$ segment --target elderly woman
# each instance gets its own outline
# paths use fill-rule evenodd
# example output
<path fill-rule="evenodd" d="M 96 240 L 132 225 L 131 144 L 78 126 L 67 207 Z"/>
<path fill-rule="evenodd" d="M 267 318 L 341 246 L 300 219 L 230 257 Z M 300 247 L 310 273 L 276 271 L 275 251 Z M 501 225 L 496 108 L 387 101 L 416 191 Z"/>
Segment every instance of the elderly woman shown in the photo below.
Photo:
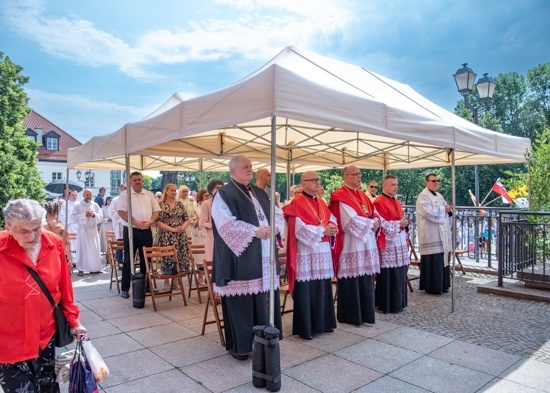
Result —
<path fill-rule="evenodd" d="M 55 338 L 56 325 L 53 311 L 49 301 L 28 271 L 26 267 L 33 269 L 37 272 L 57 304 L 62 303 L 62 310 L 69 324 L 78 340 L 86 334 L 86 329 L 80 325 L 78 307 L 74 302 L 72 284 L 65 256 L 63 240 L 53 232 L 43 231 L 46 211 L 35 201 L 26 199 L 10 200 L 3 210 L 6 230 L 0 232 L 0 313 L 2 321 L 0 325 L 0 386 L 4 392 L 59 392 L 54 369 L 55 361 Z"/>
<path fill-rule="evenodd" d="M 209 195 L 210 193 L 211 198 L 203 200 L 199 217 L 199 228 L 206 232 L 205 239 L 205 259 L 211 261 L 212 261 L 213 257 L 214 239 L 212 228 L 211 209 L 212 211 L 212 200 L 219 189 L 223 186 L 223 181 L 216 179 L 209 181 L 207 188 Z"/>

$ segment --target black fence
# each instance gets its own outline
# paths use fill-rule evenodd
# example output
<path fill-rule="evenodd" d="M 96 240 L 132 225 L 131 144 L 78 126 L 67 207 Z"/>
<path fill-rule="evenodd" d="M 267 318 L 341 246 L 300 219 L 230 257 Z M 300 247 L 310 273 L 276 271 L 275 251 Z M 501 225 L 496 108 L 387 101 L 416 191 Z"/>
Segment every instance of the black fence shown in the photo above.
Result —
<path fill-rule="evenodd" d="M 530 286 L 539 286 L 550 285 L 550 249 L 550 238 L 549 234 L 550 224 L 550 213 L 519 211 L 498 211 L 498 252 L 499 258 L 498 285 L 502 287 L 504 278 L 511 278 L 533 284 Z"/>
<path fill-rule="evenodd" d="M 455 250 L 466 250 L 463 256 L 471 259 L 480 264 L 480 268 L 485 266 L 491 269 L 498 259 L 499 250 L 498 243 L 499 224 L 498 219 L 499 212 L 505 212 L 507 209 L 492 207 L 485 207 L 481 209 L 473 207 L 456 207 L 455 210 L 457 226 L 456 232 L 455 245 Z M 411 240 L 413 247 L 417 248 L 416 211 L 416 206 L 404 206 L 405 216 L 411 223 L 410 228 Z"/>

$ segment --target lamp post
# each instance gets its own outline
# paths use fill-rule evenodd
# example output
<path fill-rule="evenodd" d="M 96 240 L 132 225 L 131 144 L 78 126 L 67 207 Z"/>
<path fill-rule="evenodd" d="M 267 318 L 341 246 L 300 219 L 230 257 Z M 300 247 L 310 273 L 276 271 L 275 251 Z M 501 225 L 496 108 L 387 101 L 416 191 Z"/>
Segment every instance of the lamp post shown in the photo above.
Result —
<path fill-rule="evenodd" d="M 94 173 L 90 170 L 87 170 L 84 174 L 84 179 L 86 180 L 81 180 L 82 176 L 82 172 L 79 170 L 77 170 L 76 174 L 78 181 L 85 183 L 85 187 L 91 187 L 91 181 L 92 181 L 94 177 Z"/>
<path fill-rule="evenodd" d="M 194 174 L 192 173 L 184 172 L 183 175 L 183 179 L 185 182 L 185 183 L 190 189 L 191 191 L 191 188 L 190 184 L 196 180 L 196 178 Z"/>
<path fill-rule="evenodd" d="M 463 63 L 461 68 L 453 75 L 459 93 L 463 96 L 464 100 L 465 106 L 472 111 L 474 123 L 478 125 L 478 115 L 479 107 L 475 107 L 468 99 L 468 97 L 472 92 L 476 77 L 476 75 L 471 68 L 467 67 L 468 63 Z M 489 102 L 492 98 L 497 84 L 489 77 L 487 73 L 484 73 L 482 78 L 480 78 L 476 84 L 476 88 L 478 93 L 479 99 L 484 103 Z M 479 166 L 475 164 L 474 171 L 475 180 L 474 191 L 476 201 L 479 205 Z M 478 260 L 477 256 L 478 244 L 477 240 L 478 236 L 478 227 L 476 222 L 475 229 L 475 238 L 476 260 Z"/>

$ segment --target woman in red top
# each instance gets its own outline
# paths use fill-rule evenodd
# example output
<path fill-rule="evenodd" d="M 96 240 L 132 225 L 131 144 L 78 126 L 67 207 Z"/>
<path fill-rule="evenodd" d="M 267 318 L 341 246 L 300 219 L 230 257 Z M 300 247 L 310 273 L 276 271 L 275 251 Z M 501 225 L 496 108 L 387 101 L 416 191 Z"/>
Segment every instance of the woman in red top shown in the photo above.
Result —
<path fill-rule="evenodd" d="M 62 302 L 62 310 L 77 339 L 86 335 L 86 329 L 80 325 L 78 307 L 74 302 L 72 284 L 65 256 L 63 240 L 55 234 L 48 231 L 42 231 L 45 220 L 45 210 L 35 201 L 28 199 L 10 200 L 3 210 L 6 230 L 0 232 L 0 313 L 2 320 L 0 327 L 0 386 L 5 393 L 20 391 L 33 392 L 59 392 L 54 370 L 55 360 L 55 342 L 54 337 L 56 326 L 53 310 L 48 300 L 34 279 L 29 273 L 26 266 L 36 270 L 56 303 Z"/>

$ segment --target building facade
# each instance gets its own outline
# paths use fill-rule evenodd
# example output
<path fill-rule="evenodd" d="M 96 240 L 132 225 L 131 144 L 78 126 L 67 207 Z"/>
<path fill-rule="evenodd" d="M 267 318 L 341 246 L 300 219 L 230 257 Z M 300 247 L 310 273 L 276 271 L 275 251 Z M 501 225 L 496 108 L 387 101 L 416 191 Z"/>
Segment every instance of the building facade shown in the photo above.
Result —
<path fill-rule="evenodd" d="M 68 149 L 80 146 L 81 142 L 33 110 L 23 121 L 23 125 L 27 128 L 25 132 L 28 137 L 39 144 L 37 149 L 38 157 L 37 167 L 41 178 L 46 184 L 56 180 L 65 180 L 67 177 L 67 153 Z M 123 181 L 123 171 L 118 170 L 114 171 L 104 170 L 70 170 L 68 176 L 70 183 L 78 184 L 83 188 L 91 188 L 96 196 L 100 187 L 106 187 L 106 196 L 111 195 L 118 194 L 118 187 Z M 56 195 L 47 194 L 55 199 Z"/>

